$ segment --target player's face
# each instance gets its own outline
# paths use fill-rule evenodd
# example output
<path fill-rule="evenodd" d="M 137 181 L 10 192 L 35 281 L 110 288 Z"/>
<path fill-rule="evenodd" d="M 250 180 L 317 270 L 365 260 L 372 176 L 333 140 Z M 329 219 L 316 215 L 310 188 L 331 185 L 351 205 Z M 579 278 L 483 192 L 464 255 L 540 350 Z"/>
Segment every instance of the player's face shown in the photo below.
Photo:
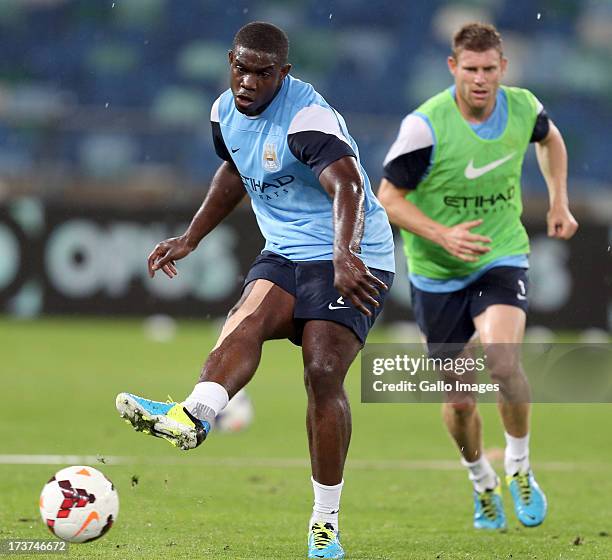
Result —
<path fill-rule="evenodd" d="M 254 116 L 262 112 L 273 98 L 290 69 L 291 65 L 280 65 L 275 55 L 258 51 L 240 46 L 229 53 L 231 89 L 234 97 L 234 102 L 237 110 L 245 115 Z"/>
<path fill-rule="evenodd" d="M 507 65 L 507 61 L 496 48 L 482 52 L 478 52 L 462 49 L 458 54 L 456 59 L 452 56 L 448 58 L 449 69 L 455 80 L 457 99 L 461 108 L 465 107 L 470 112 L 476 114 L 489 112 L 494 108 L 496 95 Z"/>

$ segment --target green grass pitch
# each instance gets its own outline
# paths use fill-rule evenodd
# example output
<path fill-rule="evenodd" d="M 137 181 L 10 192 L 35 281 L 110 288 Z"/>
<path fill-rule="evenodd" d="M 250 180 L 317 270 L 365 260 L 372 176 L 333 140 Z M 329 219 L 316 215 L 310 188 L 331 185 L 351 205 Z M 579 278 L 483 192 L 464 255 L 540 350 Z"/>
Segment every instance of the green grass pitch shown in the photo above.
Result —
<path fill-rule="evenodd" d="M 312 499 L 304 421 L 305 402 L 299 350 L 286 341 L 267 343 L 259 371 L 248 388 L 256 406 L 256 420 L 248 431 L 231 435 L 213 434 L 203 446 L 185 454 L 162 441 L 135 433 L 117 416 L 113 399 L 118 391 L 131 391 L 162 400 L 169 394 L 179 400 L 190 391 L 205 355 L 215 342 L 216 329 L 205 323 L 180 322 L 176 337 L 171 343 L 155 343 L 144 337 L 141 320 L 80 320 L 76 319 L 27 321 L 1 319 L 0 324 L 2 405 L 0 419 L 0 538 L 51 538 L 38 516 L 38 495 L 45 481 L 63 465 L 7 464 L 9 455 L 86 455 L 124 458 L 124 463 L 93 463 L 114 481 L 120 496 L 119 519 L 108 535 L 94 543 L 70 546 L 70 558 L 115 558 L 292 559 L 306 556 L 306 531 Z M 346 471 L 341 514 L 342 541 L 349 559 L 553 559 L 612 559 L 612 407 L 608 405 L 534 405 L 531 462 L 549 501 L 549 516 L 542 528 L 523 529 L 514 516 L 507 490 L 504 497 L 510 527 L 506 533 L 482 533 L 471 529 L 471 489 L 456 452 L 442 427 L 439 405 L 359 404 L 359 368 L 354 364 L 347 381 L 353 411 L 353 438 Z M 503 434 L 494 406 L 482 406 L 485 423 L 485 443 L 488 448 L 503 448 Z M 374 335 L 379 342 L 386 338 L 383 330 Z"/>

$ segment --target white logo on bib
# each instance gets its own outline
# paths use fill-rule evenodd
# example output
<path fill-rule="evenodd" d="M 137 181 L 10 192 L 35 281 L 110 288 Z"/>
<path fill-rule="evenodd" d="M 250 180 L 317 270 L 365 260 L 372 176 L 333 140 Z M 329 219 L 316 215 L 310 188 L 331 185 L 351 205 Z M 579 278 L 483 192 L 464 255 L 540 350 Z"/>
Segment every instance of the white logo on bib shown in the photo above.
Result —
<path fill-rule="evenodd" d="M 500 159 L 494 161 L 482 167 L 476 168 L 473 164 L 473 157 L 470 161 L 465 169 L 464 174 L 467 179 L 476 179 L 498 167 L 504 163 L 509 160 L 514 156 L 516 152 L 512 152 L 512 153 Z"/>

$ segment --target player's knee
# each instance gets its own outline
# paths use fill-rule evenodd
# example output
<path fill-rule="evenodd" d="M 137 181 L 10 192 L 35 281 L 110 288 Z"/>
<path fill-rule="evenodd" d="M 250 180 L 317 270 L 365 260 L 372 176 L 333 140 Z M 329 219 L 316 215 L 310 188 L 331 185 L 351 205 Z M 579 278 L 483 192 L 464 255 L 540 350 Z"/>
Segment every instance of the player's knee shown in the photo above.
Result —
<path fill-rule="evenodd" d="M 469 417 L 476 411 L 476 401 L 473 395 L 467 395 L 452 395 L 446 405 L 456 417 Z"/>
<path fill-rule="evenodd" d="M 322 357 L 319 359 L 312 360 L 304 366 L 304 380 L 307 391 L 315 395 L 324 394 L 329 394 L 341 390 L 345 371 L 341 372 L 337 363 L 333 358 L 327 357 Z"/>
<path fill-rule="evenodd" d="M 518 375 L 520 375 L 521 370 L 520 363 L 517 359 L 508 359 L 504 360 L 491 360 L 487 363 L 491 379 L 495 382 L 503 384 L 509 382 Z"/>

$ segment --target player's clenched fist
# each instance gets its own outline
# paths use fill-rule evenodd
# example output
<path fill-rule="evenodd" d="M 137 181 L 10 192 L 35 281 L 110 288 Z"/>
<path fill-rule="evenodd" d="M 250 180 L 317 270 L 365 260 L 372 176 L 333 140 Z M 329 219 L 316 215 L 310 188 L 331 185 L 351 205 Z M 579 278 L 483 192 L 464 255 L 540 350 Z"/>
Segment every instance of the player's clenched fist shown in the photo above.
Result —
<path fill-rule="evenodd" d="M 548 236 L 567 240 L 571 238 L 576 232 L 578 228 L 578 224 L 574 217 L 566 205 L 561 205 L 557 206 L 552 206 L 547 215 L 547 224 Z"/>

